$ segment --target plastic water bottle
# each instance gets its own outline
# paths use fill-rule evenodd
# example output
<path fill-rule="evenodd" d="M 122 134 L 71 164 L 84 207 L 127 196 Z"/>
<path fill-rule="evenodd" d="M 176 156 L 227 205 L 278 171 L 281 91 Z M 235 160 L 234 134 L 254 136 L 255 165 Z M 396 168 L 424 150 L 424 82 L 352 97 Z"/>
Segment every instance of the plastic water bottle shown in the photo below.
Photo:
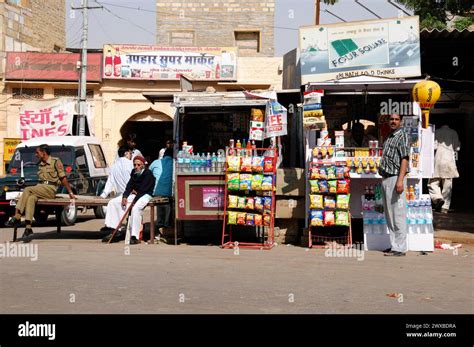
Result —
<path fill-rule="evenodd" d="M 179 151 L 177 155 L 177 172 L 183 172 L 184 162 L 183 151 Z"/>
<path fill-rule="evenodd" d="M 209 173 L 210 171 L 211 173 L 212 163 L 212 158 L 209 152 L 208 151 L 206 158 L 206 160 L 205 171 Z"/>
<path fill-rule="evenodd" d="M 211 171 L 213 172 L 217 172 L 218 170 L 217 171 L 218 166 L 218 162 L 217 158 L 218 159 L 214 151 L 212 154 L 212 166 Z"/>
<path fill-rule="evenodd" d="M 196 172 L 196 155 L 194 154 L 192 154 L 191 159 L 191 172 Z"/>
<path fill-rule="evenodd" d="M 206 157 L 204 153 L 202 153 L 200 157 L 199 173 L 200 172 L 205 172 L 206 161 Z"/>
<path fill-rule="evenodd" d="M 190 166 L 191 158 L 191 154 L 188 152 L 186 152 L 184 158 L 184 172 L 190 172 Z"/>

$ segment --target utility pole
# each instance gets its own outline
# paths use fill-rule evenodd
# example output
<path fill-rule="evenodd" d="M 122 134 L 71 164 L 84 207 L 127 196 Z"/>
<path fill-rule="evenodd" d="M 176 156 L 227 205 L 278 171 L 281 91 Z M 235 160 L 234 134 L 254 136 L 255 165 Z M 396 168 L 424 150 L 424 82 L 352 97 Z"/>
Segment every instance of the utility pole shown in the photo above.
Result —
<path fill-rule="evenodd" d="M 320 0 L 315 0 L 315 25 L 319 25 L 320 19 Z"/>
<path fill-rule="evenodd" d="M 83 136 L 85 135 L 85 124 L 87 108 L 87 98 L 86 94 L 87 80 L 87 52 L 88 30 L 88 24 L 87 9 L 93 9 L 104 8 L 101 6 L 88 6 L 88 0 L 81 0 L 81 7 L 75 7 L 71 6 L 71 9 L 81 9 L 83 13 L 83 24 L 82 47 L 80 66 L 79 89 L 78 107 L 76 130 L 76 135 Z"/>

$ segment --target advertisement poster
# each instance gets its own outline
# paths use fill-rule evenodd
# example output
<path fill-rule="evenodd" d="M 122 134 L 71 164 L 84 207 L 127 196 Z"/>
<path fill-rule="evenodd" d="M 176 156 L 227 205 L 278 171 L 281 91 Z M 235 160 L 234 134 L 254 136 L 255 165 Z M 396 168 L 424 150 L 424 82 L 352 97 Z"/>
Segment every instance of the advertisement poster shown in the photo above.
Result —
<path fill-rule="evenodd" d="M 4 161 L 8 162 L 9 161 L 10 161 L 17 146 L 17 145 L 21 143 L 21 139 L 17 138 L 4 138 L 3 143 L 4 141 Z"/>
<path fill-rule="evenodd" d="M 222 187 L 204 187 L 202 188 L 203 198 L 203 207 L 208 208 L 217 208 L 221 206 L 223 206 L 223 195 L 224 195 Z"/>
<path fill-rule="evenodd" d="M 276 101 L 272 100 L 268 101 L 267 105 L 265 121 L 266 125 L 265 130 L 265 138 L 287 135 L 287 109 Z"/>
<path fill-rule="evenodd" d="M 236 67 L 237 63 L 237 51 L 235 47 L 167 47 L 143 45 L 104 45 L 103 70 L 103 79 L 151 80 L 179 80 L 181 75 L 191 80 L 204 80 L 235 81 L 237 77 Z"/>
<path fill-rule="evenodd" d="M 419 16 L 344 23 L 299 28 L 299 48 L 302 84 L 332 80 L 337 80 L 350 77 L 365 76 L 394 78 L 405 77 L 416 77 L 421 75 L 420 60 Z"/>

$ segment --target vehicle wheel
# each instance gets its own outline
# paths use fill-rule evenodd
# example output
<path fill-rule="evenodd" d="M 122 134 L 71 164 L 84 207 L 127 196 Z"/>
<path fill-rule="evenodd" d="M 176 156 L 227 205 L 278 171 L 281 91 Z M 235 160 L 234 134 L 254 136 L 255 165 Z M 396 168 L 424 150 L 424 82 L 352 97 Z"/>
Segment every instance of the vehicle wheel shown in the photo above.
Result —
<path fill-rule="evenodd" d="M 106 206 L 96 206 L 94 209 L 94 213 L 96 217 L 96 218 L 101 219 L 105 219 L 106 213 Z"/>
<path fill-rule="evenodd" d="M 44 212 L 43 213 L 39 211 L 35 211 L 34 216 L 35 222 L 41 225 L 45 224 L 48 218 L 49 214 Z"/>
<path fill-rule="evenodd" d="M 61 224 L 64 226 L 70 226 L 74 224 L 76 220 L 77 216 L 77 206 L 75 206 L 72 209 L 68 206 L 64 208 L 61 214 Z"/>

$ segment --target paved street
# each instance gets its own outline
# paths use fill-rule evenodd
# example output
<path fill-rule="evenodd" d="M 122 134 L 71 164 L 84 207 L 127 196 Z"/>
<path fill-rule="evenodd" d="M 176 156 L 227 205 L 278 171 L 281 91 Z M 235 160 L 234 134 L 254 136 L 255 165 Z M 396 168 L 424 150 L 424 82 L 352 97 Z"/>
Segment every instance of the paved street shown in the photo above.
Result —
<path fill-rule="evenodd" d="M 455 256 L 452 251 L 438 250 L 425 256 L 415 251 L 404 258 L 388 258 L 377 252 L 366 252 L 363 259 L 325 257 L 324 250 L 310 250 L 300 247 L 280 245 L 270 251 L 240 250 L 240 254 L 214 246 L 167 245 L 163 244 L 130 246 L 129 256 L 123 243 L 108 245 L 100 242 L 102 234 L 88 230 L 98 230 L 104 222 L 87 215 L 81 217 L 74 227 L 65 227 L 62 234 L 56 234 L 53 223 L 43 228 L 35 228 L 35 240 L 28 245 L 38 246 L 37 260 L 31 262 L 30 258 L 8 257 L 0 258 L 0 313 L 277 313 L 431 313 L 436 314 L 459 313 L 474 313 L 473 283 L 474 247 L 466 244 Z M 0 232 L 0 243 L 11 241 L 12 229 L 2 228 Z"/>

